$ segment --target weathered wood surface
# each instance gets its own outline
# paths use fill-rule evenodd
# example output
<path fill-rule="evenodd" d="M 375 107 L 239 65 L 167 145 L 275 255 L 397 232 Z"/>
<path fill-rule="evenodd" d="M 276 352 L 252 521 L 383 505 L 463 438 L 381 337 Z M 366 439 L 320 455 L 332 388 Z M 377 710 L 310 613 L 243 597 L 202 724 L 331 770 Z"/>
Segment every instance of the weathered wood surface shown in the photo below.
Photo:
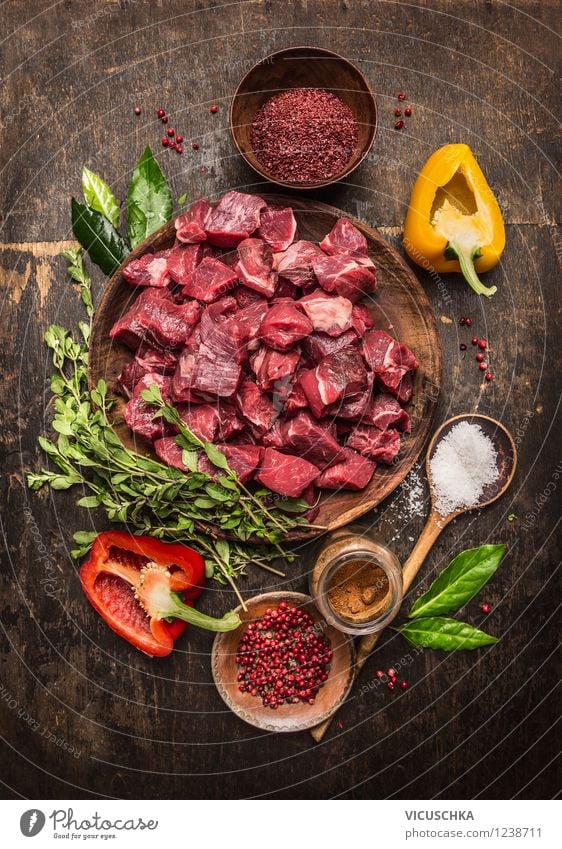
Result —
<path fill-rule="evenodd" d="M 137 2 L 59 2 L 8 0 L 2 7 L 0 280 L 2 285 L 3 530 L 6 555 L 2 574 L 0 700 L 4 794 L 9 797 L 403 797 L 550 797 L 556 792 L 554 719 L 556 571 L 559 561 L 560 444 L 558 411 L 560 327 L 557 149 L 556 1 L 524 0 L 515 3 L 434 0 L 413 4 L 353 0 L 283 3 Z M 50 417 L 47 354 L 40 338 L 49 322 L 72 323 L 80 316 L 79 300 L 57 255 L 69 237 L 69 196 L 78 193 L 82 163 L 105 176 L 122 198 L 132 165 L 146 143 L 160 144 L 153 110 L 163 104 L 186 137 L 200 141 L 199 152 L 161 157 L 176 191 L 215 196 L 232 187 L 267 189 L 236 155 L 227 130 L 229 98 L 245 70 L 272 50 L 298 43 L 318 44 L 345 54 L 363 70 L 378 98 L 379 131 L 371 154 L 349 182 L 317 195 L 378 227 L 396 247 L 412 182 L 427 154 L 446 141 L 466 141 L 475 150 L 505 212 L 508 242 L 502 264 L 486 278 L 499 286 L 492 301 L 478 300 L 455 276 L 439 280 L 419 272 L 438 318 L 444 352 L 444 378 L 438 420 L 473 409 L 498 418 L 514 432 L 521 461 L 510 495 L 478 516 L 459 519 L 441 537 L 413 594 L 460 549 L 488 541 L 509 543 L 509 555 L 483 596 L 494 608 L 486 625 L 503 639 L 493 649 L 472 654 L 414 653 L 399 636 L 387 633 L 322 745 L 313 745 L 309 734 L 278 736 L 259 733 L 229 714 L 213 686 L 209 661 L 211 635 L 191 632 L 171 658 L 150 662 L 111 634 L 84 602 L 68 552 L 72 531 L 103 522 L 75 507 L 73 493 L 30 495 L 22 484 L 25 470 L 41 462 L 35 439 Z M 405 560 L 426 516 L 411 513 L 408 489 L 403 486 L 371 515 L 381 535 Z M 471 353 L 459 353 L 460 315 L 472 315 L 474 331 L 490 341 L 495 381 L 483 387 Z M 375 669 L 402 663 L 411 688 L 399 697 L 376 686 Z M 394 132 L 394 94 L 406 90 L 414 112 L 406 133 Z M 303 591 L 310 562 L 304 547 L 286 586 Z M 233 599 L 214 590 L 204 596 L 207 609 L 223 607 Z M 246 579 L 248 592 L 274 588 L 257 571 Z M 482 620 L 477 601 L 465 611 L 470 622 Z M 140 120 L 132 112 L 137 102 L 144 108 Z M 218 116 L 208 113 L 212 102 L 220 104 Z"/>

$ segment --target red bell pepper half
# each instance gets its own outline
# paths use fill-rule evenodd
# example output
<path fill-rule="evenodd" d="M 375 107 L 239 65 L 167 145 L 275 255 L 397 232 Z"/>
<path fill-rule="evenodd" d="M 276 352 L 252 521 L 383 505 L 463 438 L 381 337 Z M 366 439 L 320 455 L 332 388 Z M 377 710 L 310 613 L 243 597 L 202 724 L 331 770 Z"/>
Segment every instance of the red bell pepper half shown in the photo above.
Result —
<path fill-rule="evenodd" d="M 165 656 L 171 653 L 176 639 L 190 623 L 211 631 L 228 631 L 238 627 L 240 620 L 237 614 L 229 612 L 219 619 L 201 613 L 191 606 L 204 587 L 204 560 L 199 553 L 184 545 L 173 543 L 165 543 L 147 536 L 137 536 L 121 531 L 109 531 L 99 534 L 93 545 L 89 560 L 81 567 L 80 578 L 83 589 L 90 603 L 114 631 L 137 648 L 151 656 Z"/>

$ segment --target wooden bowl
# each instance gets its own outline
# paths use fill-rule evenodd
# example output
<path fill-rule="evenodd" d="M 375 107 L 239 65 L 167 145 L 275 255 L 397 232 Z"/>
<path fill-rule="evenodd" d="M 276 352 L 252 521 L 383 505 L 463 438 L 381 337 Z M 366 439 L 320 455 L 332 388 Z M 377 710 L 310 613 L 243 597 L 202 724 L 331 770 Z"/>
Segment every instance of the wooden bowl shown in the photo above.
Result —
<path fill-rule="evenodd" d="M 336 711 L 346 698 L 352 685 L 355 654 L 353 640 L 330 626 L 316 608 L 311 597 L 300 593 L 290 592 L 272 592 L 253 597 L 246 603 L 248 610 L 237 609 L 242 622 L 237 630 L 218 635 L 214 640 L 211 659 L 213 677 L 218 690 L 224 701 L 235 714 L 248 723 L 263 730 L 278 732 L 293 732 L 308 729 L 327 719 Z M 330 643 L 333 655 L 328 678 L 320 689 L 313 705 L 302 703 L 282 705 L 274 711 L 262 704 L 261 699 L 239 690 L 239 684 L 236 679 L 238 671 L 235 659 L 240 641 L 249 623 L 261 617 L 268 608 L 278 606 L 283 600 L 302 609 L 311 615 Z"/>
<path fill-rule="evenodd" d="M 230 112 L 230 126 L 234 143 L 248 164 L 265 179 L 287 188 L 298 189 L 314 189 L 329 185 L 346 177 L 361 163 L 373 144 L 377 126 L 377 112 L 375 99 L 364 76 L 351 62 L 334 52 L 316 47 L 303 46 L 285 49 L 274 53 L 261 60 L 243 77 L 232 100 Z M 250 140 L 250 133 L 254 116 L 264 103 L 274 95 L 291 88 L 322 88 L 338 96 L 352 110 L 358 126 L 358 137 L 355 151 L 346 166 L 338 173 L 327 180 L 304 183 L 291 183 L 280 180 L 267 170 L 254 154 Z"/>
<path fill-rule="evenodd" d="M 414 379 L 413 395 L 407 407 L 412 420 L 412 433 L 403 437 L 399 457 L 392 466 L 378 465 L 370 484 L 361 492 L 340 491 L 326 492 L 322 495 L 315 524 L 333 530 L 358 518 L 376 506 L 394 490 L 406 476 L 419 456 L 430 433 L 441 385 L 442 351 L 434 314 L 423 288 L 410 268 L 396 251 L 372 228 L 347 213 L 322 203 L 300 198 L 275 195 L 262 195 L 268 203 L 292 206 L 297 220 L 299 237 L 319 243 L 340 217 L 347 217 L 367 238 L 370 256 L 376 265 L 379 288 L 375 296 L 364 301 L 372 313 L 377 327 L 386 330 L 412 349 L 420 364 Z M 90 348 L 89 367 L 89 382 L 92 387 L 102 376 L 108 384 L 110 396 L 116 400 L 111 414 L 115 429 L 125 444 L 140 452 L 148 450 L 148 444 L 131 433 L 122 417 L 124 399 L 118 394 L 117 379 L 123 366 L 133 358 L 131 350 L 109 338 L 110 328 L 132 304 L 139 291 L 122 280 L 122 266 L 115 273 L 107 285 L 95 315 Z M 127 258 L 124 265 L 150 250 L 166 249 L 174 243 L 175 234 L 174 225 L 170 222 L 135 249 Z M 291 531 L 287 539 L 294 540 L 309 538 L 321 532 L 317 529 Z"/>

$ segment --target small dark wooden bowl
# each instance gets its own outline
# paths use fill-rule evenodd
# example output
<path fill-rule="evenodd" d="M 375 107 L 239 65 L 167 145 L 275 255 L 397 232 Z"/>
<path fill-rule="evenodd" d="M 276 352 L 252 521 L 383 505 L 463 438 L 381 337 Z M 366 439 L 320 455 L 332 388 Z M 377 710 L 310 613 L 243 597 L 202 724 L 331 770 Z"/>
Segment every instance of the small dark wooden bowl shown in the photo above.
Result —
<path fill-rule="evenodd" d="M 293 732 L 308 729 L 326 720 L 336 711 L 346 698 L 352 685 L 355 654 L 353 640 L 330 626 L 319 613 L 310 596 L 292 592 L 272 592 L 256 596 L 246 602 L 247 611 L 237 608 L 242 623 L 237 630 L 217 635 L 213 643 L 212 656 L 212 672 L 218 691 L 225 702 L 234 713 L 248 723 L 263 730 L 278 732 Z M 254 697 L 247 693 L 240 692 L 237 680 L 238 669 L 235 659 L 240 641 L 249 623 L 261 617 L 268 608 L 278 606 L 283 600 L 308 612 L 322 630 L 322 634 L 329 640 L 333 654 L 328 678 L 320 690 L 313 705 L 302 703 L 282 705 L 275 711 L 263 705 L 259 697 Z"/>
<path fill-rule="evenodd" d="M 403 436 L 399 455 L 392 466 L 378 465 L 372 480 L 363 491 L 323 491 L 315 524 L 333 530 L 355 520 L 376 506 L 394 490 L 406 476 L 422 451 L 431 430 L 441 384 L 442 353 L 439 335 L 431 306 L 423 289 L 415 275 L 393 247 L 375 230 L 347 213 L 319 202 L 300 198 L 262 194 L 267 203 L 293 207 L 297 221 L 299 238 L 319 243 L 340 217 L 347 217 L 366 236 L 369 253 L 377 268 L 378 292 L 363 301 L 372 313 L 377 328 L 384 329 L 411 348 L 421 365 L 415 375 L 412 398 L 406 407 L 412 419 L 412 433 Z M 108 283 L 95 315 L 90 347 L 89 368 L 89 383 L 94 386 L 101 377 L 108 382 L 110 396 L 116 400 L 111 416 L 115 429 L 126 444 L 143 454 L 149 448 L 145 441 L 131 433 L 122 418 L 124 400 L 119 394 L 117 379 L 124 365 L 132 359 L 133 353 L 123 345 L 112 341 L 109 332 L 114 323 L 128 310 L 139 293 L 137 288 L 129 286 L 123 278 L 121 265 Z M 165 249 L 173 244 L 175 236 L 174 223 L 170 222 L 140 245 L 128 256 L 123 265 L 151 250 Z M 309 538 L 321 532 L 316 527 L 305 530 L 294 529 L 287 537 L 291 540 Z"/>
<path fill-rule="evenodd" d="M 264 58 L 245 75 L 238 87 L 232 100 L 230 114 L 230 127 L 235 144 L 247 163 L 265 179 L 286 188 L 315 189 L 332 184 L 346 177 L 361 163 L 373 144 L 377 126 L 377 112 L 375 99 L 364 76 L 351 62 L 334 52 L 317 47 L 301 46 L 278 51 Z M 355 150 L 346 167 L 329 179 L 312 183 L 293 183 L 281 181 L 265 168 L 253 152 L 250 140 L 250 133 L 254 116 L 264 103 L 274 95 L 291 88 L 322 88 L 336 95 L 351 108 L 358 125 L 358 138 Z"/>

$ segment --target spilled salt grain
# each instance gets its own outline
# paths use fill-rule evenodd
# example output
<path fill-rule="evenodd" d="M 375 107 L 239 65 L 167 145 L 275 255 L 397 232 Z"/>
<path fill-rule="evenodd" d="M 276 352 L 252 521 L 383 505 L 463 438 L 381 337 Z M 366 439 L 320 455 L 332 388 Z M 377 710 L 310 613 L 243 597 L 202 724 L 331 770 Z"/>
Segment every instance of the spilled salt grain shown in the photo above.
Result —
<path fill-rule="evenodd" d="M 438 444 L 430 463 L 432 486 L 437 511 L 444 517 L 460 508 L 466 508 L 476 506 L 485 487 L 498 479 L 497 453 L 491 440 L 478 425 L 463 421 L 455 425 L 451 430 Z"/>

